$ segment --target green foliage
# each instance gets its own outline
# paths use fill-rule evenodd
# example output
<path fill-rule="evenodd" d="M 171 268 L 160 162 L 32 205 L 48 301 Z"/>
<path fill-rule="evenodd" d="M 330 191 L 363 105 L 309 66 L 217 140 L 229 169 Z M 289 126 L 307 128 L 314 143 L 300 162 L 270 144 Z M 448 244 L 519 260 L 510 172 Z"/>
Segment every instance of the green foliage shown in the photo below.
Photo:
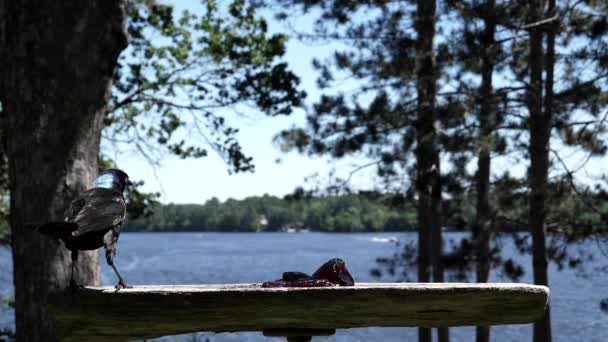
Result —
<path fill-rule="evenodd" d="M 10 244 L 10 227 L 8 223 L 9 205 L 10 201 L 9 194 L 8 165 L 8 160 L 4 151 L 0 143 L 0 244 Z M 2 112 L 2 107 L 0 102 L 0 116 Z M 0 138 L 2 134 L 0 130 Z"/>
<path fill-rule="evenodd" d="M 374 198 L 364 195 L 350 195 L 314 197 L 295 199 L 288 197 L 284 199 L 273 196 L 250 197 L 242 200 L 229 199 L 222 203 L 214 197 L 202 205 L 190 204 L 155 204 L 152 209 L 154 213 L 150 216 L 127 221 L 126 231 L 202 231 L 245 232 L 278 231 L 289 224 L 298 224 L 313 231 L 336 232 L 368 232 L 412 230 L 415 217 L 413 210 L 398 210 L 387 205 L 384 201 L 390 195 L 384 195 Z"/>
<path fill-rule="evenodd" d="M 1 302 L 2 305 L 5 305 L 9 307 L 10 308 L 14 309 L 15 304 L 14 302 L 14 298 L 8 297 L 3 297 L 0 302 Z"/>
<path fill-rule="evenodd" d="M 324 60 L 314 60 L 313 65 L 321 73 L 317 83 L 321 89 L 330 89 L 345 78 L 356 81 L 359 85 L 354 91 L 323 95 L 308 114 L 307 127 L 292 129 L 281 133 L 278 138 L 285 149 L 294 148 L 310 154 L 324 154 L 339 158 L 349 155 L 364 155 L 377 162 L 378 171 L 381 176 L 393 176 L 400 169 L 411 165 L 409 154 L 413 149 L 415 113 L 415 41 L 412 32 L 406 28 L 412 28 L 413 8 L 410 4 L 397 5 L 381 1 L 366 1 L 358 2 L 337 0 L 324 2 L 303 0 L 292 0 L 288 11 L 293 15 L 293 8 L 301 8 L 306 12 L 314 8 L 320 10 L 312 13 L 319 14 L 313 32 L 295 32 L 301 39 L 317 41 L 333 41 L 343 43 L 330 59 Z M 280 17 L 289 18 L 285 12 Z"/>
<path fill-rule="evenodd" d="M 9 208 L 9 204 L 8 189 L 2 189 L 0 192 L 0 245 L 5 244 L 10 244 L 10 228 L 8 220 Z"/>
<path fill-rule="evenodd" d="M 293 106 L 299 106 L 305 94 L 297 89 L 299 80 L 280 59 L 285 50 L 286 36 L 278 34 L 268 35 L 266 21 L 256 15 L 254 8 L 242 0 L 234 0 L 227 4 L 204 0 L 202 13 L 193 13 L 186 10 L 178 16 L 172 6 L 152 1 L 129 1 L 127 29 L 131 37 L 130 46 L 121 57 L 115 76 L 113 94 L 105 121 L 104 136 L 112 141 L 131 143 L 151 161 L 157 160 L 159 147 L 165 147 L 167 151 L 183 158 L 197 158 L 207 156 L 209 148 L 216 151 L 229 165 L 232 172 L 253 170 L 252 159 L 244 154 L 236 138 L 238 130 L 229 126 L 229 113 L 249 114 L 261 111 L 269 115 L 290 115 Z"/>
<path fill-rule="evenodd" d="M 202 13 L 185 12 L 176 15 L 173 6 L 153 0 L 136 0 L 127 2 L 127 29 L 130 36 L 130 45 L 120 58 L 118 67 L 115 71 L 112 97 L 108 105 L 103 133 L 104 141 L 127 145 L 136 149 L 151 163 L 157 163 L 162 158 L 161 149 L 184 158 L 199 158 L 207 155 L 209 149 L 218 153 L 227 163 L 231 172 L 250 171 L 254 169 L 253 160 L 243 152 L 237 140 L 238 129 L 229 126 L 230 114 L 256 114 L 261 111 L 268 115 L 289 115 L 293 106 L 299 106 L 305 94 L 297 88 L 299 80 L 280 59 L 285 51 L 286 35 L 268 34 L 266 21 L 256 15 L 254 8 L 243 0 L 234 0 L 230 2 L 203 1 Z M 143 193 L 138 190 L 143 183 L 137 181 L 127 194 L 129 217 L 151 215 L 150 209 L 160 195 Z M 8 240 L 8 227 L 5 220 L 8 206 L 7 160 L 0 149 L 0 242 Z M 100 169 L 108 169 L 112 163 L 101 162 Z"/>
<path fill-rule="evenodd" d="M 0 245 L 6 244 L 10 244 L 10 227 L 8 223 L 7 215 L 8 209 L 6 208 L 1 208 L 2 212 L 0 214 L 1 215 L 0 220 Z"/>
<path fill-rule="evenodd" d="M 10 297 L 4 297 L 0 296 L 0 314 L 2 314 L 6 309 L 14 310 L 15 306 L 15 303 L 14 298 Z M 15 331 L 10 330 L 6 328 L 2 329 L 0 329 L 0 341 L 5 341 L 7 342 L 14 341 L 16 336 L 15 335 Z"/>

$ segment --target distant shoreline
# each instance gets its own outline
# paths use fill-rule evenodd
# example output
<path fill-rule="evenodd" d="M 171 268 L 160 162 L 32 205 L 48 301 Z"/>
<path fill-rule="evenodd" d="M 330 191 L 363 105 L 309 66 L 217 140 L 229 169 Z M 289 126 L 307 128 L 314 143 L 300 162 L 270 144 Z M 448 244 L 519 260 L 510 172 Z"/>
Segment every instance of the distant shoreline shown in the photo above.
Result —
<path fill-rule="evenodd" d="M 186 229 L 164 230 L 151 230 L 141 229 L 133 230 L 128 228 L 128 225 L 127 228 L 122 230 L 123 233 L 246 233 L 255 234 L 274 233 L 291 234 L 298 235 L 312 233 L 351 234 L 370 234 L 393 233 L 416 233 L 419 231 L 410 229 L 406 230 L 388 230 L 376 231 L 372 230 L 356 231 L 338 231 L 316 230 L 311 230 L 303 232 L 295 232 L 273 231 L 263 230 L 259 231 L 237 230 L 190 230 Z M 461 232 L 466 233 L 470 233 L 470 230 L 448 229 L 444 229 L 442 233 L 456 233 Z M 512 233 L 521 232 L 525 233 L 528 231 L 497 231 L 494 233 Z"/>
<path fill-rule="evenodd" d="M 227 230 L 211 230 L 213 231 L 203 230 L 198 231 L 194 230 L 132 230 L 126 229 L 121 232 L 126 233 L 230 233 L 241 234 L 245 233 L 250 234 L 263 234 L 270 233 L 274 234 L 299 235 L 303 235 L 311 233 L 343 234 L 368 234 L 391 233 L 416 233 L 416 230 L 405 230 L 383 231 L 321 231 L 313 230 L 306 232 L 297 232 L 267 231 L 249 231 Z M 447 232 L 460 232 L 458 231 L 444 231 Z"/>

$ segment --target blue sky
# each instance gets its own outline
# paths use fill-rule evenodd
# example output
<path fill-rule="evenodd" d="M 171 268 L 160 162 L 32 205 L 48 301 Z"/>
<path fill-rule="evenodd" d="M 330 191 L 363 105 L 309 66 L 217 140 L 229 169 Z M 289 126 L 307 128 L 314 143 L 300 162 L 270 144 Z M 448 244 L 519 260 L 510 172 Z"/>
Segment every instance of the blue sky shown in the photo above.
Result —
<path fill-rule="evenodd" d="M 220 158 L 212 153 L 206 158 L 184 160 L 167 155 L 162 161 L 162 166 L 154 168 L 137 152 L 127 149 L 115 150 L 106 146 L 105 150 L 129 174 L 132 179 L 145 181 L 144 191 L 158 191 L 162 193 L 161 202 L 186 203 L 202 203 L 213 196 L 223 200 L 230 198 L 240 199 L 249 196 L 268 194 L 282 196 L 292 192 L 296 187 L 304 184 L 305 178 L 314 174 L 327 175 L 334 166 L 344 176 L 357 165 L 363 164 L 367 160 L 351 158 L 337 162 L 326 158 L 304 156 L 294 152 L 285 154 L 272 144 L 273 137 L 279 132 L 294 125 L 303 125 L 305 121 L 304 110 L 298 109 L 290 116 L 268 118 L 262 114 L 244 118 L 233 117 L 230 123 L 240 129 L 238 138 L 246 154 L 254 157 L 255 173 L 229 174 L 226 166 Z M 292 38 L 288 43 L 284 60 L 288 61 L 290 67 L 301 79 L 301 86 L 308 94 L 307 103 L 312 103 L 321 95 L 316 87 L 316 72 L 311 65 L 313 57 L 322 58 L 331 54 L 336 46 L 326 45 L 308 46 Z M 357 174 L 350 182 L 356 188 L 370 188 L 373 184 L 371 171 Z M 271 32 L 284 29 L 282 24 L 274 21 L 270 15 L 266 15 L 269 21 L 269 28 Z M 189 10 L 196 11 L 199 1 L 189 1 Z M 184 8 L 186 2 L 175 2 L 178 13 Z M 310 18 L 302 18 L 300 24 L 308 26 L 312 25 Z"/>

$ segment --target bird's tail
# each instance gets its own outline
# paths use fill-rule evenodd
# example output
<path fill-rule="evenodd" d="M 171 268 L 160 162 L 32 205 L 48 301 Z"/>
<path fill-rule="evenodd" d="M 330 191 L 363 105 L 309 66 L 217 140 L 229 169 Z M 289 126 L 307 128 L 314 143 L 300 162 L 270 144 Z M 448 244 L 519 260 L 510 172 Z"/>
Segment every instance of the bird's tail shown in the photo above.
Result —
<path fill-rule="evenodd" d="M 64 238 L 70 236 L 72 232 L 78 229 L 78 225 L 73 222 L 49 222 L 37 227 L 36 226 L 36 230 L 42 234 L 50 236 L 57 239 Z"/>

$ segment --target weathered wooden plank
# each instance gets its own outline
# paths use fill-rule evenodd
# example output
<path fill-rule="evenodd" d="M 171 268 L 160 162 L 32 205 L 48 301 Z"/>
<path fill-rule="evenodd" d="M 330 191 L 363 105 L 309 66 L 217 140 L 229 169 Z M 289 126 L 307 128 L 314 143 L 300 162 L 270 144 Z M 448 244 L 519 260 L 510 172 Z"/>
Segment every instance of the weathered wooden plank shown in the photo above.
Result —
<path fill-rule="evenodd" d="M 262 288 L 256 284 L 173 286 L 140 286 L 116 292 L 110 287 L 86 288 L 74 294 L 69 291 L 52 294 L 49 298 L 49 308 L 61 341 L 113 341 L 139 339 L 198 331 L 255 331 L 292 328 L 328 329 L 376 326 L 383 327 L 434 327 L 512 324 L 533 322 L 544 314 L 549 294 L 548 287 L 522 284 L 418 283 L 365 283 L 350 287 L 310 288 Z"/>

